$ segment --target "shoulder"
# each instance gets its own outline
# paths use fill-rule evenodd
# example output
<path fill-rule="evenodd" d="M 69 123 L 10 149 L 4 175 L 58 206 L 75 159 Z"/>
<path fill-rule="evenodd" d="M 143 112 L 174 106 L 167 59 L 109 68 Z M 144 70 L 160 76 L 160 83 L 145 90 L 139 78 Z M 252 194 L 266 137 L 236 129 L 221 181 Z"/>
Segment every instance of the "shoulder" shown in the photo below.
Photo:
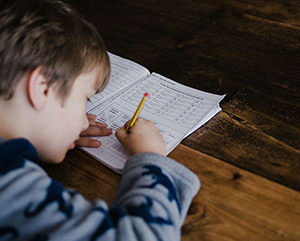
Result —
<path fill-rule="evenodd" d="M 1 195 L 2 197 L 0 201 L 3 205 L 6 202 L 12 204 L 21 203 L 25 201 L 26 197 L 31 198 L 30 197 L 34 191 L 34 187 L 38 185 L 46 186 L 50 183 L 50 179 L 43 169 L 37 164 L 37 154 L 35 148 L 27 140 L 23 139 L 14 139 L 16 140 L 11 140 L 0 143 L 0 183 Z M 23 197 L 18 199 L 17 197 Z"/>
<path fill-rule="evenodd" d="M 25 164 L 25 160 L 29 160 L 35 163 L 37 163 L 38 157 L 37 153 L 35 149 L 30 142 L 24 139 L 17 139 L 5 141 L 6 140 L 1 139 L 0 142 L 0 175 L 4 175 L 10 172 L 20 168 L 23 168 Z"/>

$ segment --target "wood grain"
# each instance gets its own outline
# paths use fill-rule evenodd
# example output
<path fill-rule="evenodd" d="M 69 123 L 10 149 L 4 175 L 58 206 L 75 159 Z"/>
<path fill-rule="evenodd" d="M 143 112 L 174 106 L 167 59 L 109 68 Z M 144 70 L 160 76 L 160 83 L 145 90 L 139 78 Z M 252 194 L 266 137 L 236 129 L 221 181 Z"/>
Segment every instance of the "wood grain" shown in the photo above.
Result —
<path fill-rule="evenodd" d="M 293 188 L 299 191 L 300 185 L 299 175 L 300 165 L 299 161 L 300 151 L 273 137 L 252 126 L 223 112 L 221 112 L 212 120 L 183 141 L 183 144 L 222 160 L 265 177 L 269 179 Z"/>
<path fill-rule="evenodd" d="M 195 172 L 201 180 L 201 189 L 194 199 L 187 218 L 182 230 L 182 240 L 272 240 L 299 240 L 300 234 L 300 193 L 268 180 L 259 176 L 226 163 L 184 146 L 180 144 L 170 155 L 173 159 L 177 160 Z"/>

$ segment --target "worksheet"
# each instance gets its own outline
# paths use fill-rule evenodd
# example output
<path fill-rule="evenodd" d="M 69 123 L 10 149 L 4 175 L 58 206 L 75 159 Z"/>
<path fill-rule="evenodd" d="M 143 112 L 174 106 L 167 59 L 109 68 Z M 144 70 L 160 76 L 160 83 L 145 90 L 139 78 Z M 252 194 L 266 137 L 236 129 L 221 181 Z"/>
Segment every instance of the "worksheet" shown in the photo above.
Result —
<path fill-rule="evenodd" d="M 109 98 L 115 95 L 129 86 L 133 84 L 138 80 L 145 76 L 149 75 L 150 73 L 146 68 L 132 61 L 125 59 L 113 54 L 109 53 L 109 55 L 111 66 L 111 74 L 109 82 L 105 89 L 101 93 L 96 94 L 91 98 L 91 102 L 87 102 L 87 113 L 96 105 L 105 101 Z"/>
<path fill-rule="evenodd" d="M 165 141 L 168 154 L 188 135 L 197 129 L 220 111 L 219 102 L 225 97 L 218 95 L 212 94 L 185 86 L 156 73 L 151 74 L 145 70 L 144 75 L 140 74 L 143 67 L 135 66 L 132 68 L 131 62 L 119 62 L 117 66 L 112 63 L 111 87 L 114 84 L 119 85 L 124 79 L 125 87 L 114 93 L 108 96 L 101 97 L 103 101 L 97 99 L 96 103 L 89 104 L 88 109 L 88 113 L 97 115 L 97 120 L 108 125 L 113 131 L 113 135 L 106 137 L 96 137 L 103 144 L 98 148 L 83 148 L 87 153 L 117 172 L 120 173 L 129 157 L 115 136 L 115 131 L 131 119 L 145 93 L 150 93 L 139 116 L 140 117 L 153 121 L 162 135 Z M 123 78 L 119 71 L 123 71 L 126 75 L 130 72 L 131 75 L 135 74 L 136 79 L 132 81 Z"/>

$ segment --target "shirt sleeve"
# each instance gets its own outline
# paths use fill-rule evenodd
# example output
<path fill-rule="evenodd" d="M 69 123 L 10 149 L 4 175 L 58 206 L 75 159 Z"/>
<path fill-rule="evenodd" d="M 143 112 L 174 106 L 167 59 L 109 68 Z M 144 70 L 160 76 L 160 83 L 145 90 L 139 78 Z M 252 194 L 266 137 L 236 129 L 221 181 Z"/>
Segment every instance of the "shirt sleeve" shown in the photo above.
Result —
<path fill-rule="evenodd" d="M 186 168 L 169 158 L 151 153 L 141 153 L 130 158 L 125 166 L 115 199 L 112 206 L 108 207 L 104 200 L 86 201 L 80 194 L 73 190 L 64 188 L 61 183 L 48 177 L 46 173 L 35 163 L 28 161 L 22 166 L 11 171 L 4 176 L 0 176 L 0 204 L 1 208 L 0 229 L 0 240 L 107 240 L 180 240 L 180 230 L 192 199 L 196 194 L 200 186 L 198 178 Z"/>

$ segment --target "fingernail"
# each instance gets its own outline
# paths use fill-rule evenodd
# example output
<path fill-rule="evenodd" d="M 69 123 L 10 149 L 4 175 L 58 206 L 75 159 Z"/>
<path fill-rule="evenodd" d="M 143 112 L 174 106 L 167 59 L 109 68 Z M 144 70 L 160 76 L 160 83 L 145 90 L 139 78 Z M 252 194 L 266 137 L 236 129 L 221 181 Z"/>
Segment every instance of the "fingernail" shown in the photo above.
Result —
<path fill-rule="evenodd" d="M 107 124 L 102 123 L 98 122 L 97 121 L 97 125 L 98 127 L 107 128 Z"/>

